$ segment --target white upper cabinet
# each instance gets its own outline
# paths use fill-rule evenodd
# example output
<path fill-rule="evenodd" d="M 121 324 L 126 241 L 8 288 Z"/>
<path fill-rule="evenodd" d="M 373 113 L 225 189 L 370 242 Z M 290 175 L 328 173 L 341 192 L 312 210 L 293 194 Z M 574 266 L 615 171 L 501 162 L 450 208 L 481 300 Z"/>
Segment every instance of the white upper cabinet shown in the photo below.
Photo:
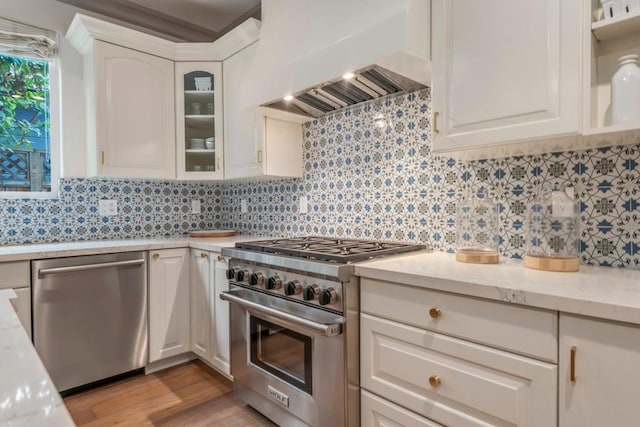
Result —
<path fill-rule="evenodd" d="M 267 117 L 262 108 L 242 108 L 241 103 L 241 91 L 256 51 L 256 44 L 253 44 L 224 61 L 223 65 L 224 79 L 225 139 L 226 143 L 225 160 L 225 179 L 265 176 L 302 177 L 302 122 L 309 120 L 282 112 L 269 112 L 273 117 Z"/>
<path fill-rule="evenodd" d="M 88 130 L 87 169 L 90 176 L 131 177 L 175 179 L 175 161 L 174 94 L 173 90 L 174 64 L 169 60 L 96 40 L 93 55 L 93 75 L 84 75 L 88 82 L 92 82 L 90 89 L 96 92 L 87 100 Z"/>
<path fill-rule="evenodd" d="M 177 62 L 176 67 L 176 99 L 177 175 L 178 179 L 195 179 L 199 180 L 223 178 L 223 150 L 224 146 L 223 135 L 222 72 L 222 62 Z"/>
<path fill-rule="evenodd" d="M 496 0 L 434 0 L 432 14 L 432 61 L 433 69 L 432 92 L 432 113 L 433 151 L 437 153 L 488 147 L 526 140 L 579 133 L 581 129 L 581 81 L 582 77 L 581 40 L 582 5 L 579 0 L 502 1 Z"/>

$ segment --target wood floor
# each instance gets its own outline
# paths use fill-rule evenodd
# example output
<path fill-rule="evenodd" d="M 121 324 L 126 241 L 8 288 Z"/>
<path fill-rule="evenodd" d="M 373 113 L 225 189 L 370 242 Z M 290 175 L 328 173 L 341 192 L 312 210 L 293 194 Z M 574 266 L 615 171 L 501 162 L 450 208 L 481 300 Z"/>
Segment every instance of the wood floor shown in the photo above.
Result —
<path fill-rule="evenodd" d="M 253 427 L 276 426 L 260 414 L 234 397 L 231 382 L 198 360 L 153 374 L 135 376 L 115 383 L 67 397 L 65 403 L 71 415 L 78 426 L 221 426 Z"/>

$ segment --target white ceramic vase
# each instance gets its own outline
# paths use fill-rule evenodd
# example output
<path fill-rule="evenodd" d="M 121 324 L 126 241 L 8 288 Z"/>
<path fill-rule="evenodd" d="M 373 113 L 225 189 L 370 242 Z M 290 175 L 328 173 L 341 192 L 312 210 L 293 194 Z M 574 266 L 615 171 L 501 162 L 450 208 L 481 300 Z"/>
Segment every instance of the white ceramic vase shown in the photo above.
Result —
<path fill-rule="evenodd" d="M 640 67 L 638 62 L 639 56 L 636 54 L 622 56 L 618 61 L 618 69 L 613 76 L 611 86 L 611 123 L 616 124 L 628 122 L 640 122 Z"/>

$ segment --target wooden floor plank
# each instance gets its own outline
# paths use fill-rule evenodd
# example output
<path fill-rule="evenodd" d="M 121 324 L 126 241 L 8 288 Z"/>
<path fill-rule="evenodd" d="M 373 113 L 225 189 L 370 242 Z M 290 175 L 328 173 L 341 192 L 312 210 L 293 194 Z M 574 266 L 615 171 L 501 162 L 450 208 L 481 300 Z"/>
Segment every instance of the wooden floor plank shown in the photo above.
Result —
<path fill-rule="evenodd" d="M 194 361 L 150 375 L 142 375 L 122 380 L 112 384 L 84 392 L 65 398 L 65 403 L 71 415 L 78 426 L 192 426 L 217 426 L 270 427 L 275 425 L 251 408 L 245 405 L 233 395 L 232 383 L 221 375 L 199 361 Z"/>

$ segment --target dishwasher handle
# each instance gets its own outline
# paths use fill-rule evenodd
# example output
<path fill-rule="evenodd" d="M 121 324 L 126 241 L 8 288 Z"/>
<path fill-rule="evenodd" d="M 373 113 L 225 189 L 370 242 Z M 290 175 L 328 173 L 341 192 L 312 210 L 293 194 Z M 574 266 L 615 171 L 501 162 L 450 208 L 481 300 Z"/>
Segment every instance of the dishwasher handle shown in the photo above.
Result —
<path fill-rule="evenodd" d="M 145 264 L 145 258 L 139 259 L 120 261 L 102 263 L 68 266 L 63 267 L 45 268 L 39 269 L 38 272 L 39 276 L 54 274 L 66 273 L 84 271 L 111 267 L 126 266 L 133 266 Z"/>

